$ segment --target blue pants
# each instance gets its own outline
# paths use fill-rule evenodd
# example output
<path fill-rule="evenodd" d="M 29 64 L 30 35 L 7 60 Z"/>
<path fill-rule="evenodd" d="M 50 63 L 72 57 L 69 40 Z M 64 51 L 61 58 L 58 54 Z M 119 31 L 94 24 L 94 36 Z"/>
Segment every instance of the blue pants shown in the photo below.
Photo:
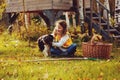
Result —
<path fill-rule="evenodd" d="M 59 48 L 54 48 L 53 46 L 50 50 L 51 52 L 51 56 L 74 56 L 74 54 L 76 51 L 76 49 L 77 45 L 75 43 L 73 44 L 69 47 L 68 48 L 66 52 L 61 51 Z"/>

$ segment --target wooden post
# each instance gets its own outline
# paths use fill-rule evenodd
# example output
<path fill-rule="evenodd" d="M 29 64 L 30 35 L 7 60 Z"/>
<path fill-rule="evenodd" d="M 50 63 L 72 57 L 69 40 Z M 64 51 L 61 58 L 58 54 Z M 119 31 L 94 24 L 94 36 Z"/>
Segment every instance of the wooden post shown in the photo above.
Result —
<path fill-rule="evenodd" d="M 117 0 L 117 5 L 118 9 L 117 7 L 118 13 L 118 23 L 120 23 L 120 0 Z"/>
<path fill-rule="evenodd" d="M 88 30 L 89 36 L 92 36 L 92 29 L 93 17 L 93 0 L 90 0 L 90 19 L 91 17 L 89 29 L 88 28 L 89 32 Z"/>
<path fill-rule="evenodd" d="M 79 11 L 80 17 L 80 21 L 83 25 L 84 22 L 84 18 L 83 11 L 83 0 L 79 0 Z"/>
<path fill-rule="evenodd" d="M 25 14 L 26 16 L 25 11 L 25 0 L 23 0 L 23 14 L 24 26 L 27 33 L 27 28 L 25 22 L 26 24 Z"/>
<path fill-rule="evenodd" d="M 27 21 L 27 17 L 25 11 L 25 0 L 23 0 L 23 12 L 24 16 L 23 14 L 24 18 L 24 23 L 25 21 L 24 25 L 28 38 L 28 44 L 30 47 L 30 39 L 29 34 L 27 29 L 28 29 Z"/>
<path fill-rule="evenodd" d="M 101 27 L 101 10 L 100 12 L 101 8 L 100 10 L 100 4 L 97 3 L 97 9 L 99 20 L 99 27 Z M 100 34 L 100 29 L 99 32 Z M 97 0 L 99 1 L 101 0 Z"/>
<path fill-rule="evenodd" d="M 107 21 L 107 26 L 109 36 L 110 34 L 110 26 L 109 28 L 110 24 L 111 24 L 109 20 L 110 20 L 110 14 L 111 13 L 107 12 L 107 10 L 104 10 L 103 18 L 104 17 Z M 107 0 L 105 0 L 104 5 L 110 12 L 109 1 Z"/>
<path fill-rule="evenodd" d="M 24 14 L 25 18 L 25 25 L 28 30 L 28 20 L 27 13 Z"/>
<path fill-rule="evenodd" d="M 109 1 L 107 0 L 105 0 L 104 5 L 108 10 L 110 10 L 109 3 Z M 103 16 L 106 20 L 107 18 L 107 13 L 110 19 L 110 14 L 106 12 L 108 11 L 104 10 L 103 12 Z"/>
<path fill-rule="evenodd" d="M 100 11 L 100 7 L 98 3 L 97 4 L 97 12 L 98 14 L 102 11 Z M 98 1 L 99 1 L 100 0 L 98 0 Z"/>
<path fill-rule="evenodd" d="M 118 27 L 118 25 L 120 22 L 120 1 L 119 0 L 115 0 L 115 20 L 116 24 L 115 22 L 115 27 Z"/>
<path fill-rule="evenodd" d="M 76 22 L 75 17 L 75 13 L 73 13 L 72 16 L 73 21 L 74 33 L 76 33 Z"/>
<path fill-rule="evenodd" d="M 30 23 L 30 13 L 26 13 L 24 14 L 25 18 L 25 25 L 27 29 Z"/>
<path fill-rule="evenodd" d="M 79 8 L 78 6 L 79 12 L 79 17 L 81 30 L 81 33 L 84 33 L 85 32 L 84 21 L 84 11 L 85 13 L 84 9 L 85 10 L 84 6 L 83 2 L 84 4 L 84 0 L 79 0 L 78 4 L 79 2 Z"/>
<path fill-rule="evenodd" d="M 114 24 L 117 24 L 117 14 L 115 10 L 115 19 L 116 23 Z M 117 0 L 115 0 L 115 9 L 116 11 L 117 4 Z"/>
<path fill-rule="evenodd" d="M 68 28 L 70 28 L 70 23 L 69 19 L 68 12 L 65 12 L 65 16 L 67 25 Z"/>

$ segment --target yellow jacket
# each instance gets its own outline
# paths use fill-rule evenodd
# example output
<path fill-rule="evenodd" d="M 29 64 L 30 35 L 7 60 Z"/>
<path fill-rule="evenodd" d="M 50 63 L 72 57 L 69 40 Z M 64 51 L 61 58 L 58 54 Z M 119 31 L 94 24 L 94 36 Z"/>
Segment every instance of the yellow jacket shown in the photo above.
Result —
<path fill-rule="evenodd" d="M 67 41 L 64 42 L 62 46 L 63 48 L 67 48 L 73 43 L 71 37 L 67 37 L 69 38 L 63 38 Z M 61 38 L 61 36 L 57 35 L 55 37 L 55 42 L 59 42 Z M 66 40 L 66 39 L 67 39 L 68 40 Z"/>

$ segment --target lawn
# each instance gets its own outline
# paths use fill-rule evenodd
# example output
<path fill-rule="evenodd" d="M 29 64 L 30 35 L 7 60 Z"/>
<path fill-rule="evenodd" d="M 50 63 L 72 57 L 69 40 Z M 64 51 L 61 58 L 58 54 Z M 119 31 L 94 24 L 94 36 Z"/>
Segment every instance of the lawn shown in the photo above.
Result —
<path fill-rule="evenodd" d="M 5 33 L 0 36 L 1 37 L 0 40 L 0 80 L 119 80 L 120 78 L 120 49 L 118 48 L 113 48 L 111 55 L 111 58 L 108 60 L 100 60 L 102 59 L 94 60 L 62 60 L 44 61 L 40 59 L 45 59 L 42 54 L 42 53 L 38 51 L 38 48 L 36 42 L 31 42 L 29 46 L 27 41 L 21 40 L 18 39 L 13 36 L 9 35 L 5 35 L 7 34 Z M 81 47 L 80 44 L 77 48 L 76 56 L 77 55 L 81 55 L 82 53 Z M 47 58 L 50 59 L 52 58 Z"/>
<path fill-rule="evenodd" d="M 1 67 L 0 65 L 1 72 L 0 70 L 0 78 L 4 80 L 119 80 L 120 78 L 120 63 L 115 61 L 91 61 L 85 60 L 63 61 L 43 61 L 27 62 L 16 60 L 18 61 L 14 61 L 2 62 L 0 63 Z"/>

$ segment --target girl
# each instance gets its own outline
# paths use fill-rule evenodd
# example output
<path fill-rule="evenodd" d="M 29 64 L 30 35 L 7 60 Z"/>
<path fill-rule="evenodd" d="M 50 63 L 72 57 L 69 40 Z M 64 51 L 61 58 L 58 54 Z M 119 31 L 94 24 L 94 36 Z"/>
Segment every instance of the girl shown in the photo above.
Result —
<path fill-rule="evenodd" d="M 72 40 L 70 36 L 67 31 L 67 25 L 65 21 L 64 20 L 60 20 L 56 22 L 56 27 L 54 29 L 52 34 L 54 38 L 54 40 L 52 44 L 53 46 L 50 51 L 51 51 L 51 55 L 56 56 L 74 56 L 74 54 L 76 50 L 76 44 L 73 44 Z"/>

